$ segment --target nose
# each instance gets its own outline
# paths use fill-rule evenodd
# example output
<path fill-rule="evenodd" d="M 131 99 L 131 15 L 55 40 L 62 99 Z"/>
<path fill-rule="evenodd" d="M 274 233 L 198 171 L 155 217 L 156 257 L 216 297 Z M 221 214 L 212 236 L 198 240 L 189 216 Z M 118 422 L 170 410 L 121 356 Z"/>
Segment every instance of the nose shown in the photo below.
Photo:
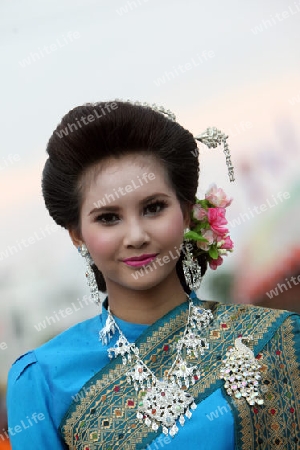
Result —
<path fill-rule="evenodd" d="M 141 220 L 137 219 L 133 219 L 127 224 L 125 232 L 123 243 L 125 247 L 131 247 L 140 248 L 146 245 L 150 242 L 150 237 L 144 225 Z"/>

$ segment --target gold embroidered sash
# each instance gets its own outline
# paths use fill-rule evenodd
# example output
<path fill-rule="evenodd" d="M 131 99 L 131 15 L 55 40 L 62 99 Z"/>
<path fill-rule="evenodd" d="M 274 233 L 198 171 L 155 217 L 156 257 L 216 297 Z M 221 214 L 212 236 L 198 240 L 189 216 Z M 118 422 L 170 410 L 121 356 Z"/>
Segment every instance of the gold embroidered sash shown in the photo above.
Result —
<path fill-rule="evenodd" d="M 265 406 L 251 407 L 242 399 L 238 401 L 227 396 L 231 404 L 235 418 L 237 448 L 242 450 L 273 449 L 284 450 L 297 448 L 289 445 L 288 439 L 296 439 L 299 432 L 299 373 L 296 375 L 296 363 L 295 344 L 292 340 L 292 313 L 244 305 L 224 305 L 211 302 L 201 302 L 197 299 L 193 299 L 194 304 L 212 310 L 214 317 L 212 328 L 207 330 L 210 346 L 209 350 L 200 360 L 201 379 L 188 389 L 198 403 L 224 384 L 219 378 L 220 368 L 228 347 L 233 345 L 235 339 L 240 333 L 244 336 L 252 334 L 254 338 L 253 350 L 256 356 L 262 359 L 263 378 L 262 383 L 266 391 Z M 72 403 L 61 424 L 60 431 L 69 448 L 75 450 L 116 450 L 144 449 L 159 435 L 136 418 L 137 406 L 137 395 L 133 386 L 127 382 L 125 374 L 129 367 L 123 365 L 121 357 L 117 357 L 99 372 L 81 388 L 81 401 Z M 186 325 L 188 304 L 179 306 L 149 327 L 135 343 L 139 348 L 141 357 L 158 378 L 162 378 L 173 362 L 175 351 L 175 344 Z M 283 426 L 288 426 L 290 430 L 289 436 L 284 437 L 282 431 Z M 283 398 L 278 392 L 278 387 L 283 391 Z"/>

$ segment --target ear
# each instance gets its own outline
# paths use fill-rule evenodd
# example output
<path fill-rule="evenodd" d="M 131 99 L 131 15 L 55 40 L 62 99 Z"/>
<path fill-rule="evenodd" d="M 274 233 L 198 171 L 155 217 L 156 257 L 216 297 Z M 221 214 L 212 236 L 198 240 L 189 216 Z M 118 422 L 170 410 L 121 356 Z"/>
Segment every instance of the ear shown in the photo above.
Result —
<path fill-rule="evenodd" d="M 188 203 L 184 203 L 182 209 L 183 213 L 184 225 L 185 228 L 189 228 L 190 226 L 191 218 L 191 214 L 193 206 L 192 204 Z"/>
<path fill-rule="evenodd" d="M 83 240 L 81 234 L 77 229 L 73 228 L 69 229 L 68 228 L 68 232 L 73 243 L 76 248 L 80 247 L 83 243 Z"/>

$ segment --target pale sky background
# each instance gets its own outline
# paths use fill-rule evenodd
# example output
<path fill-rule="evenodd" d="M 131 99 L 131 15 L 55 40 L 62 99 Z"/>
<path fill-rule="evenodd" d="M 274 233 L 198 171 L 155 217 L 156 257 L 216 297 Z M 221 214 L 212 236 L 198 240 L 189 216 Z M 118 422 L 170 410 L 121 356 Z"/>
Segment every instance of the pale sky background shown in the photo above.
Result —
<path fill-rule="evenodd" d="M 300 175 L 299 132 L 300 106 L 300 2 L 273 0 L 245 2 L 229 1 L 157 0 L 54 0 L 50 2 L 34 0 L 0 0 L 1 99 L 0 196 L 1 220 L 0 253 L 4 252 L 0 261 L 0 343 L 5 342 L 8 349 L 0 351 L 0 380 L 4 381 L 10 364 L 22 353 L 37 345 L 60 330 L 97 313 L 96 306 L 89 306 L 38 333 L 33 326 L 61 307 L 66 307 L 87 293 L 83 263 L 63 229 L 45 232 L 46 226 L 54 224 L 44 206 L 40 187 L 41 173 L 46 157 L 45 148 L 52 131 L 65 113 L 75 106 L 83 103 L 121 98 L 156 103 L 172 110 L 180 123 L 196 135 L 213 125 L 229 134 L 229 144 L 236 173 L 236 183 L 229 183 L 222 149 L 201 151 L 202 167 L 199 195 L 203 194 L 211 182 L 215 182 L 235 198 L 227 218 L 233 220 L 241 213 L 280 192 L 288 191 Z M 268 211 L 231 230 L 237 248 L 220 270 L 241 270 L 242 247 L 247 241 L 248 233 L 267 217 Z M 37 235 L 35 243 L 24 249 L 20 241 Z M 210 298 L 205 280 L 199 297 Z M 22 248 L 15 254 L 8 253 L 10 247 L 19 244 Z M 54 44 L 58 47 L 47 54 L 43 48 Z M 243 169 L 247 163 L 252 169 L 249 177 Z M 39 52 L 42 56 L 34 61 L 31 55 Z M 181 69 L 190 62 L 189 69 Z M 71 42 L 68 37 L 77 35 Z"/>

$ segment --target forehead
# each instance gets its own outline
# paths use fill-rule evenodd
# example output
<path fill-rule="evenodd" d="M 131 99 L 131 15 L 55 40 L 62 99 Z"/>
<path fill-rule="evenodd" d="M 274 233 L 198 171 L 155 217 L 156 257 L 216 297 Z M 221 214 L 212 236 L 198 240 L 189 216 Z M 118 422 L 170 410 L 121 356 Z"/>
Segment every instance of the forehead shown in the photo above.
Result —
<path fill-rule="evenodd" d="M 89 189 L 109 184 L 110 185 L 116 184 L 116 188 L 122 182 L 130 179 L 134 176 L 140 176 L 144 174 L 153 173 L 155 177 L 155 179 L 163 181 L 169 184 L 169 178 L 167 172 L 162 163 L 159 159 L 152 155 L 144 154 L 128 154 L 123 156 L 117 157 L 107 158 L 95 164 L 87 170 L 83 176 L 84 189 L 86 193 Z"/>
<path fill-rule="evenodd" d="M 81 178 L 79 185 L 83 201 L 95 191 L 102 190 L 106 192 L 110 190 L 117 189 L 135 180 L 139 180 L 143 176 L 147 178 L 147 175 L 152 174 L 151 179 L 156 181 L 147 184 L 145 180 L 144 184 L 150 188 L 150 184 L 154 186 L 158 184 L 165 184 L 168 188 L 172 188 L 167 172 L 161 161 L 152 154 L 128 154 L 123 156 L 107 158 L 95 164 L 91 167 L 87 169 Z"/>
<path fill-rule="evenodd" d="M 152 167 L 161 172 L 163 171 L 162 163 L 155 156 L 148 154 L 128 154 L 118 157 L 113 157 L 107 158 L 96 164 L 91 169 L 93 173 L 94 179 L 98 178 L 98 175 L 108 175 L 113 174 L 117 172 L 122 175 L 126 177 L 126 175 L 130 173 L 130 168 L 141 169 Z"/>

